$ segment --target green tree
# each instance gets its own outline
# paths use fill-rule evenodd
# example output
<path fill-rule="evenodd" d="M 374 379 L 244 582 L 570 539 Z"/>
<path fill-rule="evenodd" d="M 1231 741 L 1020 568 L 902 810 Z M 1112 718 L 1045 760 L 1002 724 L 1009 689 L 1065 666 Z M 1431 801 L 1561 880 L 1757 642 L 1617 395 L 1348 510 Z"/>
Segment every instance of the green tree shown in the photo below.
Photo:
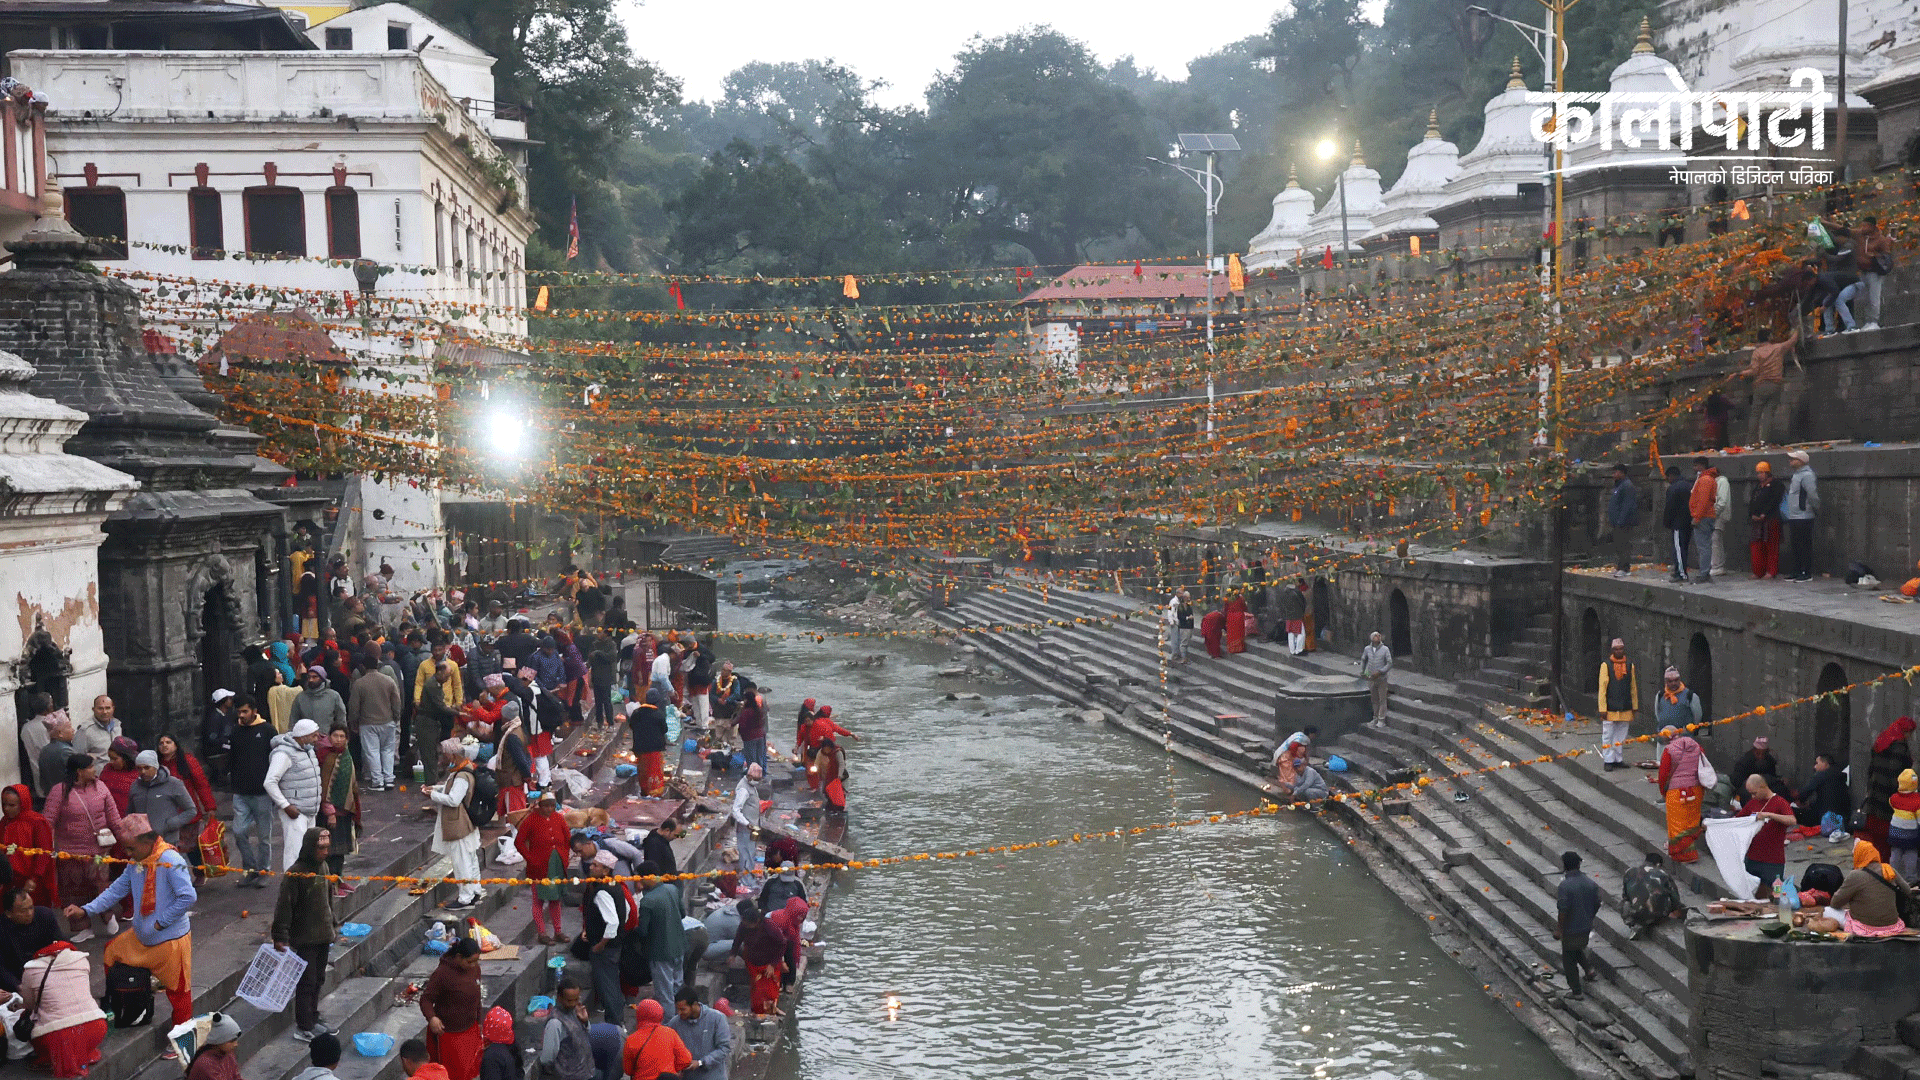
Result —
<path fill-rule="evenodd" d="M 1081 260 L 1093 242 L 1126 237 L 1142 219 L 1147 155 L 1165 152 L 1150 136 L 1151 126 L 1142 104 L 1129 90 L 1112 82 L 1085 46 L 1047 27 L 991 39 L 974 39 L 957 55 L 955 69 L 938 77 L 929 90 L 926 124 L 916 144 L 916 180 L 938 194 L 937 217 L 948 237 L 987 258 L 999 246 L 1018 247 L 1037 263 L 1067 267 Z"/>

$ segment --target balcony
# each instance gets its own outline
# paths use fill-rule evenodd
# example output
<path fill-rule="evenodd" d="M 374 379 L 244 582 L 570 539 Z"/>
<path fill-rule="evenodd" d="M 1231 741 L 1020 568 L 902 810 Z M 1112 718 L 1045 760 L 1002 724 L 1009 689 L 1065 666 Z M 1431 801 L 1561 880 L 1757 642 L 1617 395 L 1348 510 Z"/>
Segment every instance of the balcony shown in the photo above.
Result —
<path fill-rule="evenodd" d="M 43 181 L 46 173 L 45 148 L 44 104 L 32 102 L 29 92 L 0 98 L 0 133 L 4 133 L 4 144 L 0 148 L 5 170 L 0 175 L 4 182 L 0 189 L 0 243 L 17 238 L 29 228 L 39 213 Z"/>

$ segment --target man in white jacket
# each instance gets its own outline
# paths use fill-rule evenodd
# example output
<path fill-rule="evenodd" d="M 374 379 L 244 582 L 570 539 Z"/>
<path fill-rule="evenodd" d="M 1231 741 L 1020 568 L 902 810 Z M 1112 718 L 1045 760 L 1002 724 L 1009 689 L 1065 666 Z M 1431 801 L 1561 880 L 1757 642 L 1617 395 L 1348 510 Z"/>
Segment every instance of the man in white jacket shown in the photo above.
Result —
<path fill-rule="evenodd" d="M 757 850 L 755 833 L 760 823 L 760 809 L 761 799 L 759 783 L 763 773 L 759 764 L 750 764 L 736 788 L 731 815 L 736 828 L 736 844 L 743 873 L 754 873 Z"/>
<path fill-rule="evenodd" d="M 304 835 L 317 819 L 323 799 L 319 765 L 315 748 L 319 738 L 319 727 L 313 720 L 302 718 L 295 723 L 288 733 L 273 737 L 268 768 L 263 786 L 266 793 L 280 812 L 283 849 L 282 869 L 288 869 L 297 861 Z"/>
<path fill-rule="evenodd" d="M 1732 503 L 1730 481 L 1722 472 L 1716 479 L 1714 510 L 1716 521 L 1711 548 L 1711 577 L 1716 578 L 1725 577 L 1725 536 L 1732 517 Z"/>

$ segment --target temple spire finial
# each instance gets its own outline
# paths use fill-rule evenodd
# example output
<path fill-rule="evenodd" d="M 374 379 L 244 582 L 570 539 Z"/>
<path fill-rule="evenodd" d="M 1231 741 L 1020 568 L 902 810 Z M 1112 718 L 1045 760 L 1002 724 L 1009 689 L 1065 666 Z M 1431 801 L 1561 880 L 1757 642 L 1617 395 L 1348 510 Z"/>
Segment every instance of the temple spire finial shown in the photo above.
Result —
<path fill-rule="evenodd" d="M 1438 140 L 1442 138 L 1438 125 L 1437 106 L 1430 111 L 1427 129 L 1424 138 L 1428 140 Z"/>
<path fill-rule="evenodd" d="M 1512 60 L 1512 64 L 1509 79 L 1505 89 L 1525 89 L 1526 85 L 1521 72 L 1519 56 L 1515 55 Z"/>
<path fill-rule="evenodd" d="M 1356 138 L 1350 163 L 1354 167 L 1365 167 L 1366 164 L 1364 158 L 1360 140 Z"/>
<path fill-rule="evenodd" d="M 1288 190 L 1296 190 L 1300 188 L 1297 179 L 1297 173 L 1295 165 L 1290 162 L 1286 188 Z"/>
<path fill-rule="evenodd" d="M 1655 50 L 1651 36 L 1650 18 L 1643 16 L 1639 27 L 1637 40 L 1632 50 L 1632 55 L 1654 54 Z"/>

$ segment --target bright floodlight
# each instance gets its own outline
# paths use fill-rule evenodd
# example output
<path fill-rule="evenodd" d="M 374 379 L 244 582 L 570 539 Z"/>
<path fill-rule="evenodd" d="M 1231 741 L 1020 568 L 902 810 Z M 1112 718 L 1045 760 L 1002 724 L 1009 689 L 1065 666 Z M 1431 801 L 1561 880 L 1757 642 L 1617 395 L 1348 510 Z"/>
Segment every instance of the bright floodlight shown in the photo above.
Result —
<path fill-rule="evenodd" d="M 511 412 L 500 410 L 491 414 L 488 423 L 488 431 L 491 448 L 498 456 L 505 458 L 519 458 L 525 449 L 526 436 L 524 426 L 520 418 Z"/>
<path fill-rule="evenodd" d="M 1331 160 L 1338 153 L 1338 146 L 1332 138 L 1324 138 L 1315 145 L 1315 156 L 1323 161 Z"/>

